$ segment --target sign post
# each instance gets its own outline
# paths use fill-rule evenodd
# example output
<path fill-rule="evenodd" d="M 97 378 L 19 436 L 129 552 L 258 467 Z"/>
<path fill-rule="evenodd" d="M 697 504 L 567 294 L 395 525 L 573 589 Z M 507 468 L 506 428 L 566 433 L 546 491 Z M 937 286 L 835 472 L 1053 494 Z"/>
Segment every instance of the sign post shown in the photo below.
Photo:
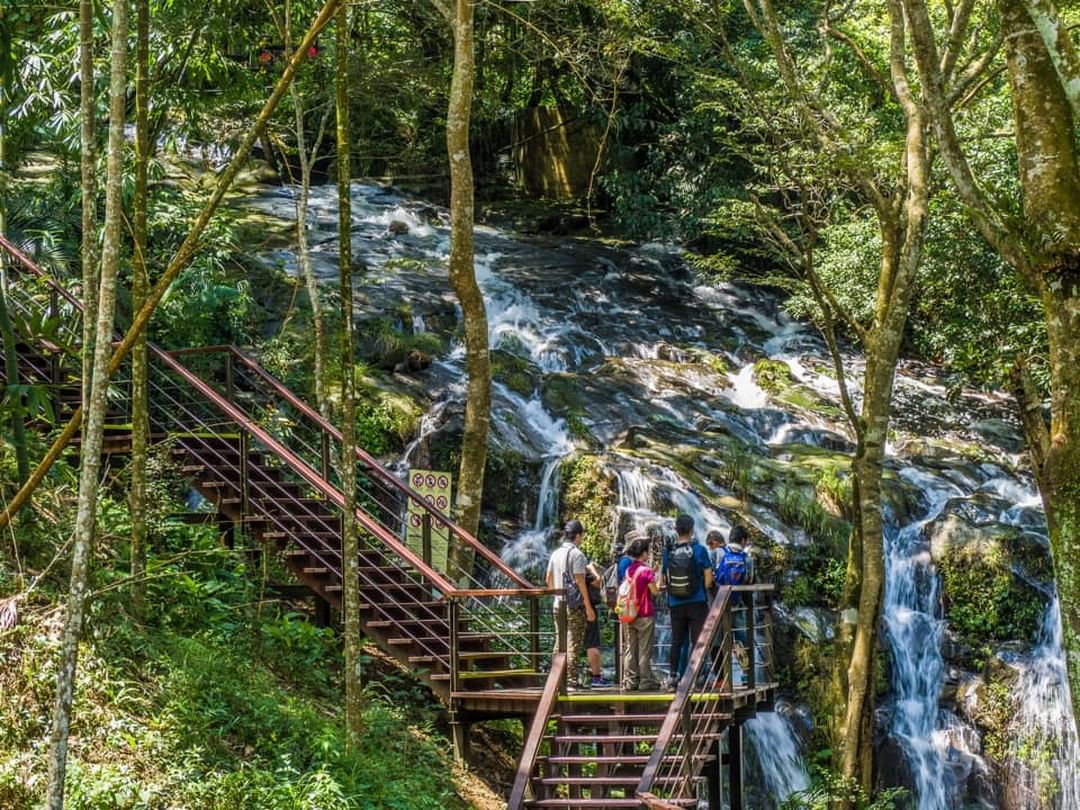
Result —
<path fill-rule="evenodd" d="M 408 507 L 406 541 L 408 547 L 442 574 L 447 572 L 449 535 L 447 528 L 436 521 L 425 521 L 426 511 L 415 499 L 410 499 Z M 409 486 L 429 504 L 445 514 L 449 514 L 452 478 L 451 473 L 416 469 L 409 469 Z"/>

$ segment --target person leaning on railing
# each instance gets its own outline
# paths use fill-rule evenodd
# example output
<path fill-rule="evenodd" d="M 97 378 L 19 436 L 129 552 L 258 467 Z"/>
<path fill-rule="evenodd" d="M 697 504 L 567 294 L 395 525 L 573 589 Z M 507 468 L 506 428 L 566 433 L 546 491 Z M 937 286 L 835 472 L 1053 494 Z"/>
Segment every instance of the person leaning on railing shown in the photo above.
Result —
<path fill-rule="evenodd" d="M 556 596 L 553 605 L 556 630 L 554 652 L 559 652 L 560 639 L 565 635 L 567 639 L 567 679 L 571 689 L 579 686 L 579 661 L 584 645 L 587 622 L 596 622 L 596 614 L 590 602 L 586 579 L 588 560 L 579 547 L 584 537 L 584 528 L 578 520 L 570 520 L 564 527 L 562 545 L 552 553 L 548 563 L 545 579 L 548 588 L 562 588 L 564 593 Z M 566 610 L 564 624 L 562 609 L 565 603 Z"/>

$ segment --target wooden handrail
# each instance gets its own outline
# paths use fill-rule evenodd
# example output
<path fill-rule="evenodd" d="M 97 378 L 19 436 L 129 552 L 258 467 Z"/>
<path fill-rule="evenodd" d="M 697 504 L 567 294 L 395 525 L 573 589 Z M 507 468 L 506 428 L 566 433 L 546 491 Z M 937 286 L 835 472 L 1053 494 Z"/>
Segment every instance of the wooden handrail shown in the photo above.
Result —
<path fill-rule="evenodd" d="M 553 656 L 551 668 L 535 711 L 518 765 L 513 788 L 508 801 L 508 810 L 519 810 L 523 806 L 525 794 L 539 750 L 546 732 L 547 725 L 557 701 L 558 696 L 567 664 L 567 653 L 559 652 Z"/>
<path fill-rule="evenodd" d="M 454 598 L 510 597 L 524 596 L 533 597 L 564 594 L 564 589 L 548 588 L 493 588 L 489 589 L 456 589 L 446 596 Z"/>

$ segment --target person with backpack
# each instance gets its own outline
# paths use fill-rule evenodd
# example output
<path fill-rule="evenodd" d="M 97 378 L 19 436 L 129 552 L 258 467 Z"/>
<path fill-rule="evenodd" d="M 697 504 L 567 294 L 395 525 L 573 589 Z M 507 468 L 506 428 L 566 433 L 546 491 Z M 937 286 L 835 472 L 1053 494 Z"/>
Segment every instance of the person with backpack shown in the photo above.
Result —
<path fill-rule="evenodd" d="M 670 548 L 665 548 L 662 558 L 662 567 L 671 620 L 671 645 L 669 657 L 670 675 L 665 687 L 669 690 L 673 689 L 681 674 L 679 670 L 679 651 L 688 636 L 691 649 L 698 638 L 708 612 L 707 592 L 713 587 L 714 574 L 706 548 L 696 541 L 693 535 L 694 522 L 691 516 L 682 513 L 675 521 L 676 540 Z"/>
<path fill-rule="evenodd" d="M 600 626 L 600 617 L 606 605 L 606 598 L 603 592 L 603 574 L 592 561 L 588 561 L 586 576 L 589 601 L 593 609 L 595 618 L 586 622 L 584 644 L 591 677 L 589 684 L 592 688 L 604 688 L 612 686 L 612 682 L 603 675 L 601 666 L 602 658 L 602 642 Z"/>
<path fill-rule="evenodd" d="M 748 550 L 750 534 L 744 526 L 737 525 L 732 528 L 714 572 L 716 582 L 718 586 L 740 586 L 754 584 L 753 559 Z M 737 681 L 740 676 L 745 677 L 748 656 L 745 650 L 749 642 L 748 633 L 748 618 L 747 611 L 752 608 L 752 600 L 746 600 L 741 593 L 733 593 L 729 602 L 732 618 L 733 651 L 738 668 L 735 672 Z"/>
<path fill-rule="evenodd" d="M 548 563 L 545 579 L 547 588 L 561 588 L 563 593 L 555 596 L 553 607 L 556 631 L 554 652 L 558 652 L 560 639 L 565 632 L 567 640 L 567 679 L 571 689 L 579 686 L 579 659 L 583 650 L 587 622 L 596 622 L 596 613 L 590 601 L 586 578 L 588 561 L 579 547 L 584 537 L 584 528 L 578 520 L 570 520 L 564 527 L 562 545 L 552 553 Z M 565 625 L 563 624 L 561 608 L 566 604 Z"/>
<path fill-rule="evenodd" d="M 651 547 L 650 539 L 639 533 L 626 548 L 626 554 L 631 560 L 619 589 L 616 607 L 620 620 L 622 635 L 622 690 L 627 691 L 654 691 L 658 685 L 652 674 L 652 658 L 655 617 L 654 599 L 660 592 L 656 573 L 648 564 Z"/>

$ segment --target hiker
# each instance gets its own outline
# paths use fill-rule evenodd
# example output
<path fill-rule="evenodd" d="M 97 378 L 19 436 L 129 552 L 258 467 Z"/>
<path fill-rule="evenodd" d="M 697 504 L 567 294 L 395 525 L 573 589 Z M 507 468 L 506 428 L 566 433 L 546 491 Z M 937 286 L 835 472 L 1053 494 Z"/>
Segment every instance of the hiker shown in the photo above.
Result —
<path fill-rule="evenodd" d="M 706 538 L 706 545 L 714 572 L 723 555 L 723 548 L 725 544 L 724 538 L 722 532 L 714 529 L 710 530 Z"/>
<path fill-rule="evenodd" d="M 579 676 L 578 662 L 584 643 L 587 622 L 596 620 L 596 614 L 589 599 L 586 577 L 588 561 L 579 546 L 584 537 L 584 528 L 578 520 L 570 520 L 564 527 L 562 545 L 553 552 L 549 560 L 545 578 L 547 588 L 562 588 L 564 593 L 556 596 L 553 604 L 556 632 L 554 652 L 558 652 L 560 639 L 565 631 L 567 641 L 567 680 L 572 688 L 577 687 Z M 561 609 L 566 604 L 565 625 L 563 624 Z"/>
<path fill-rule="evenodd" d="M 715 568 L 715 580 L 718 586 L 741 586 L 754 584 L 753 559 L 748 550 L 750 535 L 745 526 L 737 525 L 730 530 L 727 543 L 723 548 L 721 557 Z M 736 681 L 745 676 L 748 655 L 746 649 L 750 641 L 748 637 L 748 611 L 753 609 L 753 598 L 744 598 L 743 594 L 736 592 L 731 595 L 729 605 L 732 615 L 732 651 L 738 667 L 734 669 Z"/>
<path fill-rule="evenodd" d="M 690 648 L 696 642 L 708 612 L 707 591 L 713 587 L 714 574 L 706 548 L 695 540 L 693 534 L 694 522 L 691 516 L 682 513 L 675 521 L 676 541 L 662 554 L 662 565 L 671 621 L 671 648 L 669 657 L 670 675 L 665 685 L 668 690 L 673 689 L 681 673 L 679 669 L 680 649 L 688 636 Z"/>
<path fill-rule="evenodd" d="M 648 564 L 651 548 L 650 540 L 643 533 L 637 533 L 626 549 L 626 555 L 631 561 L 626 573 L 624 584 L 620 584 L 620 598 L 617 608 L 620 614 L 622 641 L 622 690 L 627 691 L 654 691 L 658 685 L 652 674 L 652 658 L 655 623 L 654 599 L 660 592 L 656 573 Z"/>
<path fill-rule="evenodd" d="M 587 564 L 586 575 L 588 596 L 593 609 L 594 618 L 586 622 L 584 637 L 584 644 L 591 677 L 589 684 L 592 688 L 603 688 L 612 686 L 612 682 L 603 676 L 601 666 L 601 651 L 602 643 L 600 629 L 600 617 L 602 610 L 606 605 L 606 600 L 603 588 L 604 576 L 592 561 Z"/>

